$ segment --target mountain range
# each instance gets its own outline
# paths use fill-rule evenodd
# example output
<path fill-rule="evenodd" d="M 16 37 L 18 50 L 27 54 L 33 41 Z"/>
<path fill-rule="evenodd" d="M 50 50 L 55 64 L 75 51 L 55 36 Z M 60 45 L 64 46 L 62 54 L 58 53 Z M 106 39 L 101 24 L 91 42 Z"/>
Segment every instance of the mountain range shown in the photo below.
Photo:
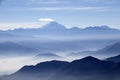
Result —
<path fill-rule="evenodd" d="M 56 22 L 52 22 L 48 24 L 43 26 L 42 28 L 36 28 L 38 29 L 34 28 L 28 29 L 23 29 L 23 28 L 11 30 L 1 31 L 0 32 L 0 33 L 4 34 L 2 33 L 9 34 L 21 35 L 23 36 L 28 35 L 26 36 L 31 35 L 69 35 L 67 36 L 74 35 L 99 35 L 101 37 L 100 35 L 103 34 L 105 34 L 101 36 L 110 35 L 114 35 L 118 36 L 119 33 L 120 35 L 120 30 L 114 29 L 107 26 L 98 26 L 90 27 L 92 26 L 84 28 L 80 28 L 76 27 L 70 28 L 69 29 L 67 28 L 63 25 Z"/>
<path fill-rule="evenodd" d="M 78 58 L 90 55 L 98 57 L 103 57 L 104 58 L 117 55 L 120 55 L 120 42 L 119 42 L 112 44 L 104 47 L 104 48 L 99 49 L 95 51 L 84 51 L 75 53 L 71 53 L 67 55 L 67 56 L 75 58 Z"/>
<path fill-rule="evenodd" d="M 48 24 L 43 26 L 42 28 L 35 28 L 23 29 L 23 28 L 11 30 L 2 31 L 1 29 L 0 34 L 0 43 L 9 42 L 14 42 L 23 46 L 27 46 L 31 48 L 35 48 L 40 50 L 41 52 L 48 53 L 50 52 L 55 53 L 59 52 L 61 53 L 66 52 L 70 52 L 74 51 L 79 52 L 77 51 L 92 50 L 96 50 L 102 48 L 107 45 L 117 42 L 120 40 L 120 30 L 111 28 L 107 26 L 98 26 L 82 28 L 75 27 L 71 28 L 65 28 L 67 27 L 63 25 L 56 22 L 52 22 Z"/>
<path fill-rule="evenodd" d="M 104 54 L 109 55 L 113 54 L 116 55 L 120 54 L 120 42 L 116 42 L 118 43 L 115 43 L 111 45 L 109 45 L 101 49 L 96 51 L 96 52 L 93 53 L 97 54 Z"/>
<path fill-rule="evenodd" d="M 108 61 L 100 60 L 94 57 L 90 56 L 77 60 L 75 60 L 71 62 L 59 61 L 49 61 L 36 64 L 38 65 L 25 66 L 21 68 L 21 69 L 14 73 L 10 75 L 6 76 L 5 76 L 0 80 L 97 80 L 95 79 L 100 80 L 119 80 L 120 78 L 120 63 L 115 63 Z"/>

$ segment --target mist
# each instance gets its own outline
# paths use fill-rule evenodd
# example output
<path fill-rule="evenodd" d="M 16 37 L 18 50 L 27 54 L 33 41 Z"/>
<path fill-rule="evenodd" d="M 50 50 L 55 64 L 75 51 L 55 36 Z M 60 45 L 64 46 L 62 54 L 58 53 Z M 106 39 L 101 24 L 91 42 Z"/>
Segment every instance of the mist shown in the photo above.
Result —
<path fill-rule="evenodd" d="M 25 65 L 33 65 L 37 63 L 37 62 L 30 60 L 32 61 L 28 61 L 33 57 L 31 56 L 27 57 L 12 57 L 0 58 L 0 75 L 6 75 L 11 74 L 15 72 Z"/>

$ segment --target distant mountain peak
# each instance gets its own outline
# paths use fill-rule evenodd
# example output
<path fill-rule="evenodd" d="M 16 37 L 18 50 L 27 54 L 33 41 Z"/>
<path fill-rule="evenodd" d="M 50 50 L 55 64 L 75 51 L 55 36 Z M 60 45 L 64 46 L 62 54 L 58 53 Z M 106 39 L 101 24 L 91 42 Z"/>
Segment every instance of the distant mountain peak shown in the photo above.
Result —
<path fill-rule="evenodd" d="M 51 56 L 58 56 L 56 54 L 50 53 L 42 53 L 37 55 L 38 56 L 46 56 L 44 55 Z"/>
<path fill-rule="evenodd" d="M 50 24 L 54 24 L 58 25 L 59 23 L 54 21 L 49 23 Z"/>
<path fill-rule="evenodd" d="M 62 57 L 56 54 L 50 53 L 40 53 L 42 54 L 38 54 L 38 55 L 34 57 L 37 58 L 47 58 L 45 59 L 49 58 L 47 59 L 52 58 L 54 58 L 52 59 L 57 58 L 62 58 Z"/>
<path fill-rule="evenodd" d="M 50 30 L 57 29 L 59 30 L 60 29 L 65 29 L 67 28 L 63 25 L 56 22 L 50 22 L 50 23 L 42 27 L 44 28 L 41 29 L 50 29 L 48 30 L 52 29 Z"/>

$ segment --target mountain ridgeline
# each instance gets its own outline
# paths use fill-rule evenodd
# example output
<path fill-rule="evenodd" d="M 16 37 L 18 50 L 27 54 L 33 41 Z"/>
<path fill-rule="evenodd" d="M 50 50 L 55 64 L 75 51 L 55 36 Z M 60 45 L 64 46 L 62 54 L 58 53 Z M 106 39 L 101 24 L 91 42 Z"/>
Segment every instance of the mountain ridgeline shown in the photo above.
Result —
<path fill-rule="evenodd" d="M 109 35 L 115 35 L 115 33 L 117 37 L 119 33 L 120 35 L 120 30 L 114 29 L 107 26 L 98 26 L 90 27 L 92 26 L 84 28 L 80 28 L 76 27 L 70 28 L 69 29 L 67 28 L 63 25 L 56 22 L 52 22 L 46 25 L 41 28 L 35 28 L 27 29 L 19 28 L 21 29 L 8 30 L 4 31 L 0 31 L 0 34 L 8 35 L 8 34 L 12 36 L 12 35 L 16 36 L 15 35 L 19 36 L 17 35 L 21 36 L 20 35 L 22 36 L 35 35 L 102 35 L 100 34 Z"/>
<path fill-rule="evenodd" d="M 109 61 L 117 63 L 120 62 L 120 55 L 115 56 L 111 57 L 110 57 L 105 60 L 108 61 Z"/>
<path fill-rule="evenodd" d="M 115 63 L 107 61 L 101 60 L 98 59 L 91 56 L 90 56 L 77 60 L 75 60 L 71 62 L 59 61 L 49 61 L 40 63 L 34 66 L 33 65 L 29 66 L 25 66 L 13 74 L 12 74 L 8 76 L 3 77 L 1 80 L 97 80 L 95 79 L 100 80 L 119 80 L 120 78 L 120 63 Z"/>

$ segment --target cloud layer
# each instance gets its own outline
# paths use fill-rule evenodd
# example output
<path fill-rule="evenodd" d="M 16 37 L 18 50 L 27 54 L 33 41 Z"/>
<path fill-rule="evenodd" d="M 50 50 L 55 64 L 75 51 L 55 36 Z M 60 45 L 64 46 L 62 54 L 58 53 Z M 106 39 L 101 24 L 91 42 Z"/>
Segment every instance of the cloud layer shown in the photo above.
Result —
<path fill-rule="evenodd" d="M 42 27 L 43 24 L 38 22 L 33 22 L 29 23 L 25 22 L 27 23 L 0 23 L 0 30 L 9 30 L 10 29 L 11 30 L 21 28 L 38 28 Z"/>
<path fill-rule="evenodd" d="M 98 9 L 96 10 L 100 9 L 102 12 L 102 10 L 104 7 L 104 11 L 108 9 L 112 9 L 110 8 L 114 9 L 118 8 L 117 10 L 119 9 L 118 7 L 120 3 L 120 1 L 119 0 L 0 0 L 0 2 L 2 1 L 2 3 L 3 9 L 10 10 L 22 11 L 23 9 L 23 11 L 26 10 L 31 11 L 29 10 L 33 11 L 31 10 L 41 11 L 62 10 L 93 10 Z"/>

